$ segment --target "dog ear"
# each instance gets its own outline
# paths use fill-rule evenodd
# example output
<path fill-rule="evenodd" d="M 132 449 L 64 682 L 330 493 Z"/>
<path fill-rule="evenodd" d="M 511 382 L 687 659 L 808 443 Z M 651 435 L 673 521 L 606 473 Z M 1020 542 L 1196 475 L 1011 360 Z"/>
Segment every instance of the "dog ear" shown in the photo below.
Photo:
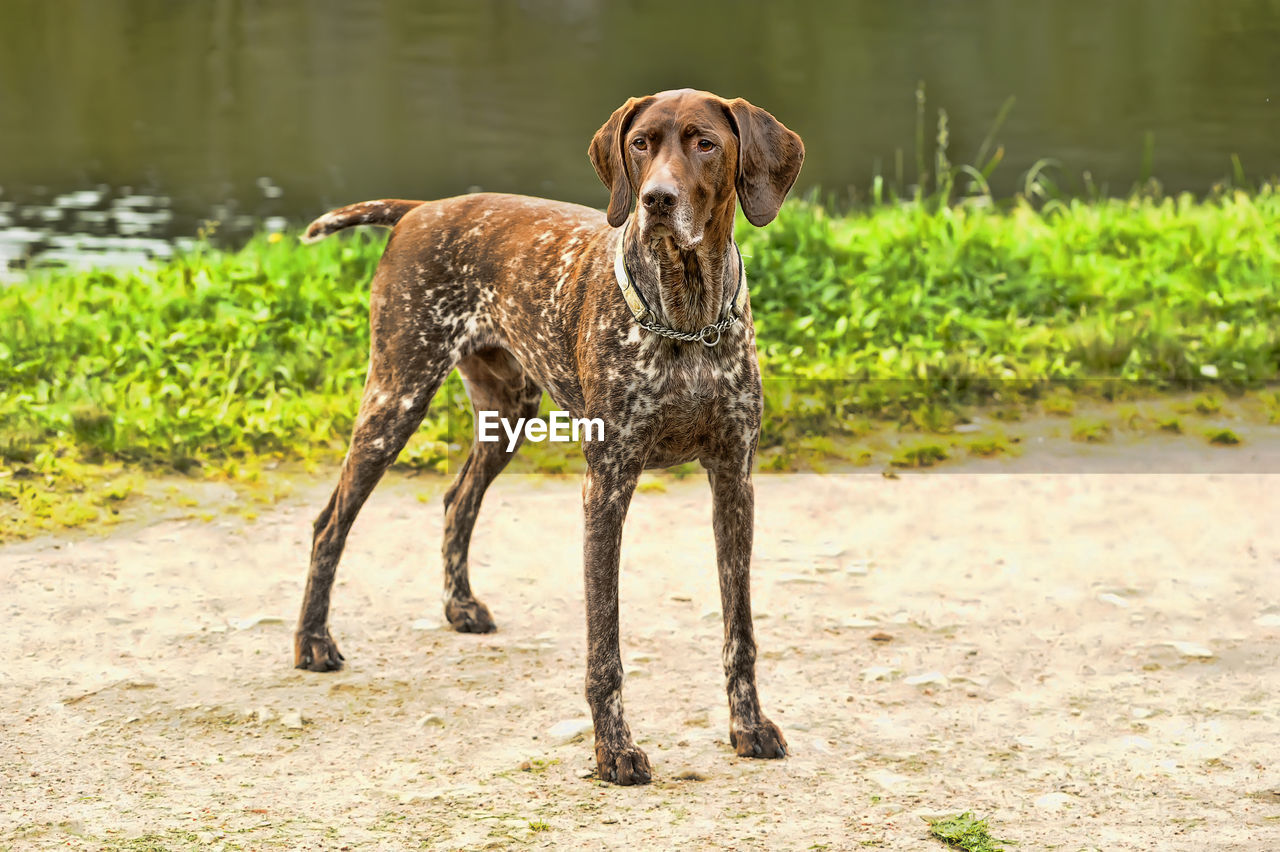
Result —
<path fill-rule="evenodd" d="M 631 209 L 632 193 L 624 157 L 625 135 L 638 109 L 653 101 L 652 96 L 643 98 L 629 98 L 625 104 L 617 109 L 594 136 L 589 149 L 589 157 L 599 178 L 610 190 L 610 200 L 607 211 L 607 220 L 612 227 L 619 227 L 624 223 Z"/>
<path fill-rule="evenodd" d="M 801 138 L 766 111 L 742 99 L 735 99 L 724 103 L 737 132 L 739 145 L 736 187 L 743 212 L 750 223 L 758 227 L 766 225 L 774 219 L 785 197 L 797 178 L 804 159 L 804 147 Z"/>

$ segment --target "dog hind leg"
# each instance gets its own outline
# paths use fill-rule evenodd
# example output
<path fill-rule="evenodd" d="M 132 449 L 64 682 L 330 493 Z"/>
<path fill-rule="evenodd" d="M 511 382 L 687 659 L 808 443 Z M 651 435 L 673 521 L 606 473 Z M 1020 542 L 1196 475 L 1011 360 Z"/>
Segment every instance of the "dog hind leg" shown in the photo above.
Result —
<path fill-rule="evenodd" d="M 497 628 L 487 607 L 475 598 L 469 584 L 468 551 L 475 520 L 487 488 L 513 457 L 524 435 L 521 430 L 515 447 L 508 450 L 508 438 L 503 432 L 497 442 L 475 442 L 457 478 L 444 496 L 445 528 L 442 549 L 444 572 L 444 607 L 447 620 L 456 631 L 467 633 L 488 633 Z M 529 380 L 513 357 L 503 349 L 487 349 L 465 358 L 459 364 L 476 417 L 483 411 L 497 411 L 499 416 L 511 422 L 536 416 L 542 394 L 541 388 Z"/>
<path fill-rule="evenodd" d="M 343 658 L 327 627 L 331 588 L 348 532 L 366 499 L 422 421 L 430 401 L 452 366 L 446 359 L 418 358 L 416 370 L 392 370 L 379 367 L 388 359 L 373 358 L 347 456 L 344 461 L 337 487 L 316 521 L 309 570 L 295 640 L 295 667 L 314 671 L 332 671 L 341 668 Z"/>

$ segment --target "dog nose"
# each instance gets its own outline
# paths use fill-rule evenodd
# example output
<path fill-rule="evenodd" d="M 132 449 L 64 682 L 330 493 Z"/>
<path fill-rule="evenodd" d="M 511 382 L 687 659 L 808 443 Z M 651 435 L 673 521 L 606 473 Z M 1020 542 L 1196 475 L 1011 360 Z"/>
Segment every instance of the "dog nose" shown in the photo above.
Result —
<path fill-rule="evenodd" d="M 642 194 L 642 201 L 646 209 L 652 212 L 658 213 L 667 211 L 674 205 L 678 197 L 675 187 L 664 183 L 650 185 Z"/>

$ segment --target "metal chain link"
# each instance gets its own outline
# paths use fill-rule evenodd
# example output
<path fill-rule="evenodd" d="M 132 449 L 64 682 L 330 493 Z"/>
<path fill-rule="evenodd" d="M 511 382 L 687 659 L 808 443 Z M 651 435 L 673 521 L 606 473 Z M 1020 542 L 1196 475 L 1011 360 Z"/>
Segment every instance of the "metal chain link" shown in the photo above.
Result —
<path fill-rule="evenodd" d="M 650 331 L 659 335 L 685 342 L 701 342 L 704 346 L 711 347 L 717 346 L 722 338 L 722 333 L 740 321 L 740 317 L 731 314 L 724 319 L 717 323 L 705 326 L 700 331 L 692 333 L 683 332 L 649 321 L 640 321 L 640 325 Z"/>

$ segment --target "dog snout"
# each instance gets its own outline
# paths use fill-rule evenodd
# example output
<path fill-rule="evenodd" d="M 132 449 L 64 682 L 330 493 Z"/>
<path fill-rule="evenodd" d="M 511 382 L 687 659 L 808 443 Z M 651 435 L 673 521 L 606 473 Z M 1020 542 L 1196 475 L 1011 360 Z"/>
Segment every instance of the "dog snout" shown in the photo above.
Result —
<path fill-rule="evenodd" d="M 642 194 L 642 202 L 647 211 L 657 214 L 668 213 L 674 207 L 679 197 L 678 191 L 674 185 L 664 182 L 651 182 L 644 190 Z"/>

